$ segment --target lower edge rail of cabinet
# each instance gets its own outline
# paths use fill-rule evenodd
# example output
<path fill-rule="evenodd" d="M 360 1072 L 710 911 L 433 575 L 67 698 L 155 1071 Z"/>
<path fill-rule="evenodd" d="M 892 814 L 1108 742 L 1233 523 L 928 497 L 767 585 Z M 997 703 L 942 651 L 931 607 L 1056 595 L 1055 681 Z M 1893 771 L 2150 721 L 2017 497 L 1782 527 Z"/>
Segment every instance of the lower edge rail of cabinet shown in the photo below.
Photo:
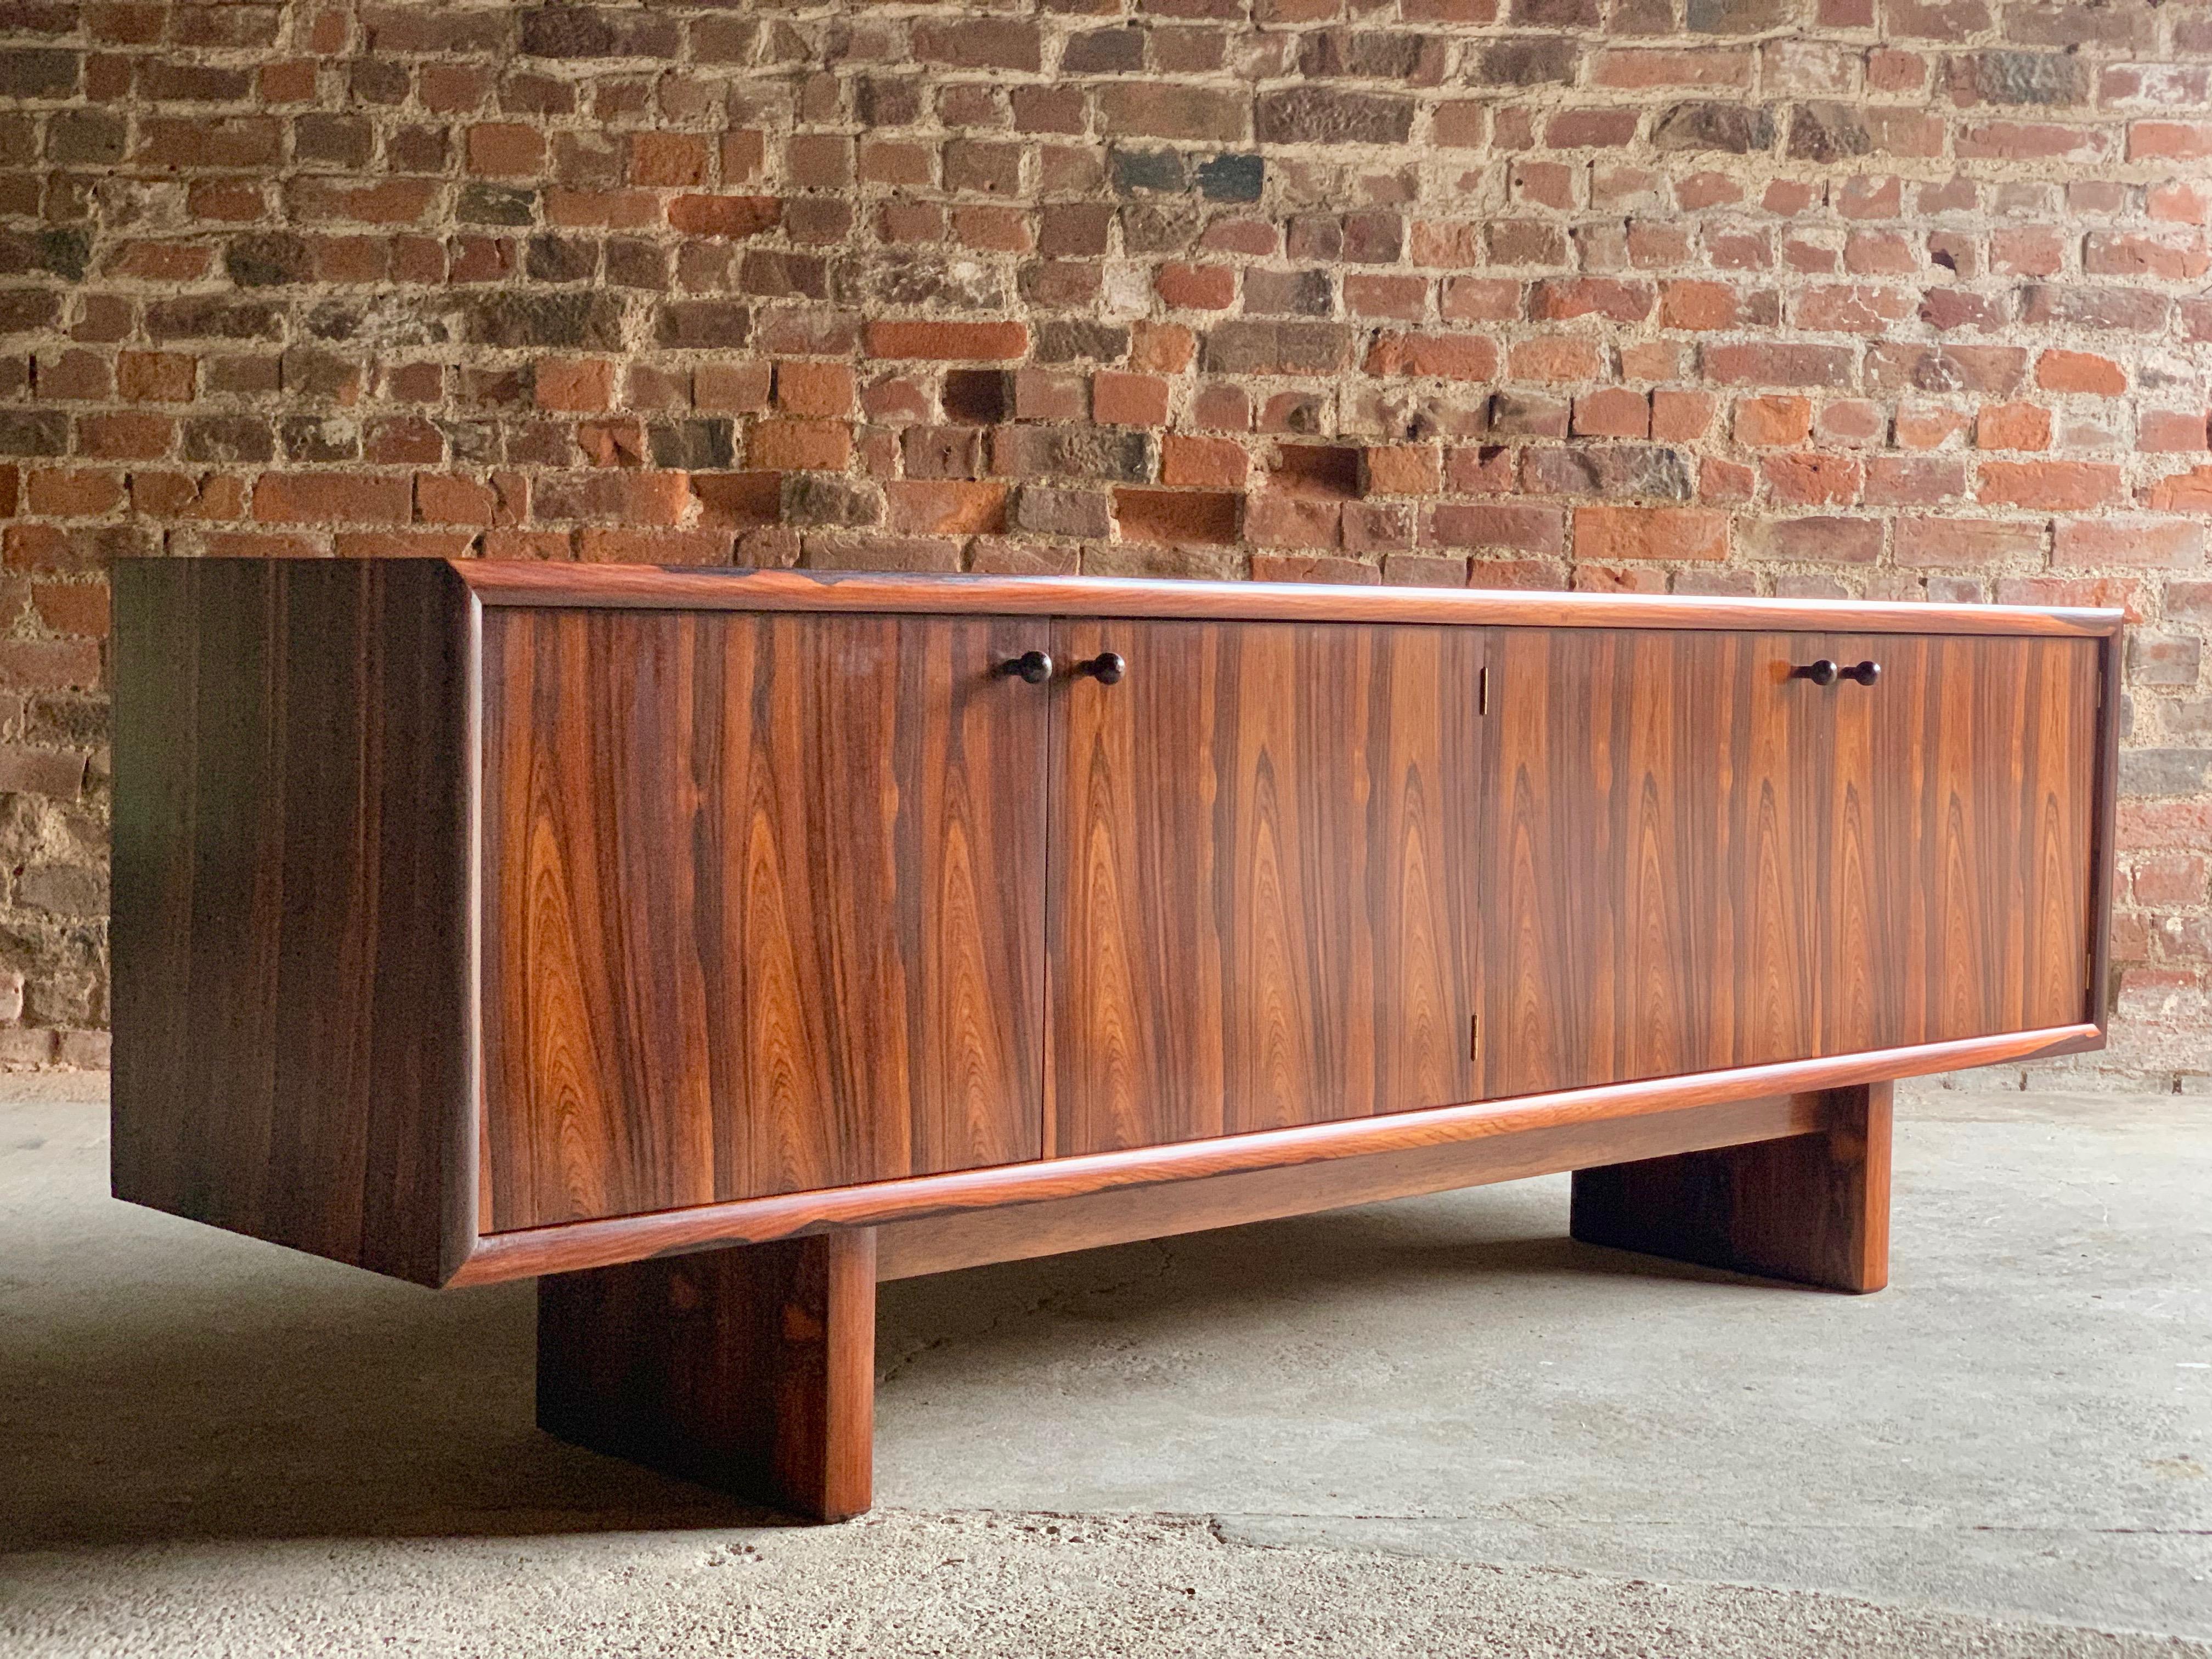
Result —
<path fill-rule="evenodd" d="M 447 1284 L 459 1286 L 566 1272 L 720 1246 L 764 1243 L 830 1226 L 860 1225 L 1328 1159 L 1408 1150 L 1558 1126 L 1630 1118 L 1703 1105 L 1835 1088 L 2081 1051 L 2102 1044 L 2102 1028 L 2081 1024 L 1407 1111 L 1156 1146 L 1077 1156 L 484 1235 Z"/>

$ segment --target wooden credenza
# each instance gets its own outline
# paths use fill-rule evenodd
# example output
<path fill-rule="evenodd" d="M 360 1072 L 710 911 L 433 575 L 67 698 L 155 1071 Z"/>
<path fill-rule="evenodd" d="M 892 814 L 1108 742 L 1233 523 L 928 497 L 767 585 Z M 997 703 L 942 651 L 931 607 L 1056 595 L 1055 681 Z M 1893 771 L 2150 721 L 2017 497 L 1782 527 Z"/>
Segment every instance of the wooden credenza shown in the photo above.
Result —
<path fill-rule="evenodd" d="M 1886 1280 L 1889 1081 L 2102 1043 L 2121 620 L 2112 611 L 475 563 L 145 560 L 118 567 L 113 1187 L 120 1197 L 430 1285 L 540 1276 L 539 1421 L 557 1433 L 823 1516 L 867 1507 L 874 1285 L 879 1279 L 1571 1169 L 1577 1237 L 1853 1291 Z"/>

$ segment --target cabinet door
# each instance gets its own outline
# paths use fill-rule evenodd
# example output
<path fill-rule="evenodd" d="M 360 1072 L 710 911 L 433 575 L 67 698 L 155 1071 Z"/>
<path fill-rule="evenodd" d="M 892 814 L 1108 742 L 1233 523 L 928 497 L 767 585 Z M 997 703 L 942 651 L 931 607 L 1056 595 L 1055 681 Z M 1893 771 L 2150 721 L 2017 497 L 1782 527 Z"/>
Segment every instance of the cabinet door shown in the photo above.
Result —
<path fill-rule="evenodd" d="M 1068 1155 L 1457 1102 L 1470 1097 L 1481 629 L 1409 626 L 1073 621 L 1057 626 L 1049 893 L 1054 1147 Z M 1075 670 L 1108 651 L 1127 661 L 1118 684 Z"/>
<path fill-rule="evenodd" d="M 2057 1026 L 2087 1018 L 2097 647 L 2093 641 L 1529 629 L 1500 630 L 1493 641 L 1485 905 L 1484 1092 L 1499 1097 Z M 1819 685 L 1790 672 L 1820 659 L 1881 664 L 1877 683 Z"/>
<path fill-rule="evenodd" d="M 1832 696 L 1787 673 L 1829 648 L 1819 637 L 1674 630 L 1505 629 L 1493 635 L 1485 908 L 1484 1093 L 1502 1097 L 1802 1057 L 1819 1051 L 1827 975 L 1824 873 L 1834 848 Z"/>
<path fill-rule="evenodd" d="M 1005 620 L 494 609 L 484 625 L 484 1015 L 489 1228 L 502 1230 L 1033 1158 L 1042 1152 L 1043 781 L 1048 690 L 994 672 L 997 664 L 1043 641 L 1045 624 Z"/>
<path fill-rule="evenodd" d="M 1831 1041 L 1838 1052 L 2057 1027 L 2094 1019 L 2089 989 L 2100 656 L 2098 642 L 2087 639 L 1897 635 L 1847 641 L 1838 660 L 1879 659 L 1884 672 L 1868 695 L 1836 699 L 1838 777 L 1854 793 L 1843 805 L 1854 856 L 1834 871 L 1839 962 L 1863 986 L 1832 1007 Z"/>

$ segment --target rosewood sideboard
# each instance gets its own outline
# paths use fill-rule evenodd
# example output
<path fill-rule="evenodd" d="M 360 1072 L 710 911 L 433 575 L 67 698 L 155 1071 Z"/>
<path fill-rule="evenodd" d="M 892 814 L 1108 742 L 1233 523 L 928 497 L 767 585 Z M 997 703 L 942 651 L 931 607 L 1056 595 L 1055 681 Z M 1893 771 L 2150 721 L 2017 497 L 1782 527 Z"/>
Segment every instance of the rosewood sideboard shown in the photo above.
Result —
<path fill-rule="evenodd" d="M 824 1518 L 869 1504 L 875 1285 L 883 1279 L 1570 1170 L 1577 1238 L 1850 1291 L 1886 1282 L 1892 1079 L 2096 1048 L 2103 1040 L 2121 622 L 2117 611 L 459 562 L 125 560 L 117 569 L 112 1184 L 121 1198 L 431 1286 L 538 1278 L 538 1420 L 553 1433 Z"/>

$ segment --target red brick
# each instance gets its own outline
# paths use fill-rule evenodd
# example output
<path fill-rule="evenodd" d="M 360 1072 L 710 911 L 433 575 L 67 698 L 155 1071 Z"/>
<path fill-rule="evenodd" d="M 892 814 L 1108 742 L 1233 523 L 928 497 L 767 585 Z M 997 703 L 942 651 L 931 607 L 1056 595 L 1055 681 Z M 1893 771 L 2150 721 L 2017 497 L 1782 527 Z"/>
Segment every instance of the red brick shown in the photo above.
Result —
<path fill-rule="evenodd" d="M 270 523 L 406 523 L 412 518 L 412 483 L 410 477 L 331 473 L 264 473 L 252 490 L 252 514 L 257 520 Z"/>
<path fill-rule="evenodd" d="M 1442 485 L 1441 453 L 1434 447 L 1425 444 L 1366 448 L 1362 456 L 1362 494 L 1395 496 L 1417 496 L 1435 495 Z"/>
<path fill-rule="evenodd" d="M 1360 560 L 1340 556 L 1316 555 L 1288 555 L 1255 552 L 1250 557 L 1251 576 L 1254 580 L 1278 582 L 1313 582 L 1370 586 L 1382 581 L 1380 568 Z"/>
<path fill-rule="evenodd" d="M 1224 491 L 1125 488 L 1114 490 L 1114 514 L 1123 541 L 1175 545 L 1188 544 L 1229 545 L 1237 540 L 1241 496 Z"/>
<path fill-rule="evenodd" d="M 1666 560 L 1719 560 L 1728 550 L 1728 515 L 1705 507 L 1582 507 L 1574 512 L 1573 542 L 1576 561 Z"/>
<path fill-rule="evenodd" d="M 769 406 L 772 381 L 772 366 L 763 361 L 727 363 L 702 363 L 695 372 L 693 401 L 696 408 L 759 413 Z"/>
<path fill-rule="evenodd" d="M 1664 442 L 1692 442 L 1705 438 L 1709 434 L 1718 409 L 1718 401 L 1712 394 L 1659 388 L 1651 394 L 1651 437 Z"/>
<path fill-rule="evenodd" d="M 2208 416 L 2205 410 L 2174 410 L 2145 409 L 2138 411 L 2136 449 L 2144 453 L 2200 453 L 2208 449 Z"/>
<path fill-rule="evenodd" d="M 1577 435 L 1638 439 L 1650 436 L 1651 406 L 1644 394 L 1623 388 L 1610 388 L 1577 397 L 1573 403 L 1572 429 Z"/>
<path fill-rule="evenodd" d="M 1988 461 L 1982 464 L 1977 499 L 1985 503 L 2003 504 L 2052 510 L 2078 509 L 2113 502 L 2122 498 L 2122 479 L 2118 467 L 2105 463 L 2051 461 L 2021 462 Z"/>
<path fill-rule="evenodd" d="M 880 321 L 866 324 L 867 350 L 873 356 L 893 359 L 925 359 L 945 361 L 1006 361 L 1021 358 L 1028 350 L 1029 333 L 1026 325 L 1019 322 Z"/>
<path fill-rule="evenodd" d="M 1170 263 L 1161 265 L 1154 275 L 1154 286 L 1164 301 L 1172 309 L 1223 310 L 1234 303 L 1237 288 L 1237 272 L 1229 266 Z"/>
<path fill-rule="evenodd" d="M 1164 484 L 1238 490 L 1244 487 L 1249 459 L 1242 446 L 1228 440 L 1170 434 L 1164 441 L 1161 477 Z"/>
<path fill-rule="evenodd" d="M 890 529 L 907 533 L 929 535 L 996 534 L 1006 530 L 1006 486 L 997 483 L 928 480 L 890 482 L 884 486 Z"/>
<path fill-rule="evenodd" d="M 775 367 L 775 399 L 777 407 L 788 416 L 839 419 L 853 413 L 855 399 L 855 383 L 853 368 L 844 363 L 786 360 Z"/>
<path fill-rule="evenodd" d="M 29 473 L 27 482 L 27 507 L 32 514 L 63 517 L 99 517 L 114 512 L 123 505 L 125 497 L 124 474 L 112 471 L 40 469 Z"/>
<path fill-rule="evenodd" d="M 490 484 L 447 474 L 420 473 L 415 478 L 416 520 L 426 524 L 489 526 L 497 521 L 499 501 L 497 493 Z"/>
<path fill-rule="evenodd" d="M 783 204 L 778 198 L 759 196 L 684 195 L 672 198 L 666 204 L 666 217 L 671 227 L 685 234 L 712 238 L 738 239 L 758 235 L 775 228 L 781 220 Z"/>
<path fill-rule="evenodd" d="M 105 639 L 109 630 L 109 590 L 106 582 L 33 583 L 31 592 L 33 609 L 44 629 L 53 634 Z"/>
<path fill-rule="evenodd" d="M 2040 405 L 2023 403 L 1984 405 L 1977 419 L 1974 439 L 1977 447 L 1985 450 L 2043 451 L 2051 447 L 2051 410 Z"/>
<path fill-rule="evenodd" d="M 1736 399 L 1731 418 L 1735 442 L 1748 447 L 1785 447 L 1804 442 L 1811 434 L 1812 406 L 1808 398 L 1791 396 L 1765 396 Z"/>
<path fill-rule="evenodd" d="M 2212 513 L 2212 465 L 2197 467 L 2157 480 L 2148 489 L 2144 504 L 2157 512 Z"/>
<path fill-rule="evenodd" d="M 1871 457 L 1867 462 L 1863 500 L 1869 506 L 1929 506 L 1963 498 L 1967 483 L 1965 459 L 1955 456 L 1880 456 Z"/>
<path fill-rule="evenodd" d="M 1092 377 L 1092 418 L 1102 424 L 1151 427 L 1165 426 L 1168 418 L 1169 382 L 1154 376 L 1102 370 Z"/>
<path fill-rule="evenodd" d="M 1522 283 L 1511 279 L 1455 276 L 1444 278 L 1440 296 L 1440 314 L 1446 321 L 1474 322 L 1516 320 L 1522 314 Z"/>
<path fill-rule="evenodd" d="M 2120 365 L 2111 359 L 2096 354 L 2053 348 L 2042 352 L 2038 360 L 2036 380 L 2039 386 L 2051 392 L 2083 393 L 2104 397 L 2118 396 L 2127 389 L 2127 375 Z"/>
<path fill-rule="evenodd" d="M 551 411 L 588 412 L 608 409 L 613 398 L 615 363 L 604 359 L 548 359 L 537 364 L 533 392 L 538 408 Z"/>
<path fill-rule="evenodd" d="M 1499 364 L 1497 346 L 1489 337 L 1474 335 L 1438 335 L 1385 331 L 1377 337 L 1363 365 L 1367 374 L 1387 378 L 1436 377 L 1462 380 L 1489 380 L 1497 377 Z"/>
<path fill-rule="evenodd" d="M 1556 554 L 1565 550 L 1566 519 L 1562 508 L 1535 505 L 1444 503 L 1431 509 L 1428 540 L 1437 545 L 1472 548 L 1496 548 L 1537 554 Z"/>
<path fill-rule="evenodd" d="M 1335 499 L 1320 499 L 1270 493 L 1247 498 L 1243 538 L 1256 548 L 1329 549 L 1340 544 L 1344 502 Z"/>
<path fill-rule="evenodd" d="M 2107 514 L 2087 520 L 2060 520 L 2056 526 L 2051 563 L 2057 568 L 2118 566 L 2142 568 L 2186 569 L 2197 566 L 2204 556 L 2207 543 L 2206 527 L 2191 520 Z"/>
<path fill-rule="evenodd" d="M 2160 120 L 2140 120 L 2129 124 L 2127 151 L 2129 160 L 2212 160 L 2212 122 L 2184 122 Z"/>
<path fill-rule="evenodd" d="M 1847 505 L 1857 501 L 1865 481 L 1865 465 L 1853 456 L 1799 451 L 1769 455 L 1761 461 L 1761 471 L 1771 497 L 1778 503 L 1790 506 Z"/>
<path fill-rule="evenodd" d="M 1849 349 L 1821 345 L 1763 342 L 1705 346 L 1701 354 L 1705 376 L 1718 385 L 1823 388 L 1841 387 L 1850 384 L 1855 370 L 1854 355 Z"/>
<path fill-rule="evenodd" d="M 690 489 L 700 502 L 699 524 L 707 527 L 748 530 L 778 525 L 781 514 L 782 474 L 774 471 L 738 471 L 697 475 L 690 480 Z"/>
<path fill-rule="evenodd" d="M 1990 520 L 1956 518 L 1905 516 L 1898 520 L 1895 556 L 1900 564 L 1934 568 L 1969 568 L 2026 560 L 2041 561 L 2045 543 L 2045 526 L 2041 521 Z"/>
<path fill-rule="evenodd" d="M 125 351 L 118 354 L 115 368 L 117 394 L 128 402 L 190 402 L 196 395 L 198 359 L 191 356 L 152 352 Z"/>
<path fill-rule="evenodd" d="M 1754 556 L 1783 561 L 1871 565 L 1881 557 L 1884 526 L 1880 520 L 1843 517 L 1808 517 L 1765 520 L 1757 525 L 1752 538 Z"/>
<path fill-rule="evenodd" d="M 746 438 L 747 463 L 755 469 L 842 471 L 848 464 L 852 455 L 852 432 L 848 424 L 835 420 L 781 419 L 761 422 L 752 427 Z"/>
<path fill-rule="evenodd" d="M 544 135 L 536 127 L 517 124 L 477 124 L 469 128 L 467 135 L 468 170 L 476 174 L 495 177 L 528 177 L 543 173 L 547 159 Z"/>
<path fill-rule="evenodd" d="M 1588 380 L 1605 373 L 1605 356 L 1596 343 L 1580 335 L 1557 335 L 1522 340 L 1514 343 L 1509 350 L 1508 377 L 1516 380 L 1557 383 Z"/>
<path fill-rule="evenodd" d="M 588 527 L 578 532 L 575 540 L 576 555 L 580 560 L 680 565 L 714 565 L 731 562 L 733 535 L 727 530 L 654 528 L 651 529 Z"/>

